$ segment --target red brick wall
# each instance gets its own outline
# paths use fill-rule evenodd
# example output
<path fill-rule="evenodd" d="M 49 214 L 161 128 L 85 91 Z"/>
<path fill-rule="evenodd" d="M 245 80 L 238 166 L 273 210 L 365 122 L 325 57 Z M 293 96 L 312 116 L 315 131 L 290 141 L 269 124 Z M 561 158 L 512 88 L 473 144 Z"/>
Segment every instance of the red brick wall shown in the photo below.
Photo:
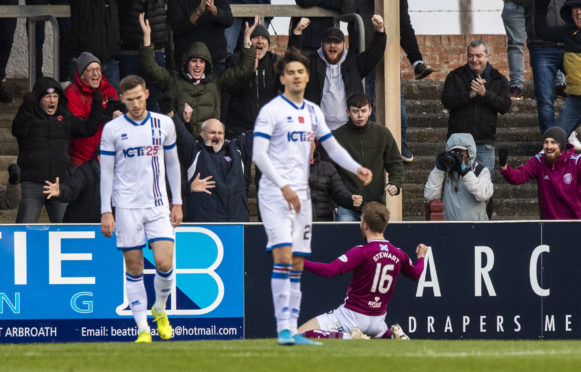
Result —
<path fill-rule="evenodd" d="M 433 69 L 438 71 L 430 75 L 427 79 L 434 80 L 445 80 L 446 75 L 453 69 L 466 63 L 466 45 L 471 41 L 475 39 L 480 39 L 486 42 L 489 46 L 491 50 L 491 54 L 489 58 L 490 63 L 504 75 L 508 78 L 507 47 L 507 39 L 506 35 L 417 35 L 417 40 L 422 53 L 424 62 L 430 65 Z M 402 49 L 400 61 L 402 79 L 410 80 L 413 79 L 413 70 L 405 54 Z M 529 80 L 533 79 L 529 62 L 529 56 L 527 48 L 525 46 L 525 70 L 524 79 Z"/>
<path fill-rule="evenodd" d="M 481 39 L 487 43 L 491 50 L 490 63 L 504 75 L 508 78 L 508 68 L 506 51 L 507 47 L 507 39 L 506 35 L 417 35 L 417 40 L 423 55 L 424 62 L 430 65 L 436 71 L 425 79 L 434 80 L 445 80 L 445 78 L 450 71 L 466 63 L 466 46 L 472 39 Z M 400 66 L 402 75 L 402 79 L 409 80 L 414 79 L 413 70 L 403 50 L 401 51 Z M 273 47 L 277 53 L 282 53 L 286 47 L 288 39 L 286 35 L 278 35 L 278 40 L 274 40 Z M 525 72 L 524 76 L 525 80 L 532 80 L 531 69 L 529 63 L 529 57 L 527 48 L 525 46 Z"/>

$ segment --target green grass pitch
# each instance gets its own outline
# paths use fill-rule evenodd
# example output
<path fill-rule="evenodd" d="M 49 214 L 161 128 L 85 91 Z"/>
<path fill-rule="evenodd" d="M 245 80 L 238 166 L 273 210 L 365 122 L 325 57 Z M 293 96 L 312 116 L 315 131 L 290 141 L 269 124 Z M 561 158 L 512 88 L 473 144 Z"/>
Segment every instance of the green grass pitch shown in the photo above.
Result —
<path fill-rule="evenodd" d="M 544 371 L 548 372 L 581 371 L 581 341 L 439 341 L 413 340 L 409 341 L 389 340 L 324 340 L 324 346 L 278 346 L 273 338 L 255 340 L 225 341 L 155 342 L 145 345 L 127 343 L 18 344 L 0 345 L 0 371 L 146 371 L 166 372 L 183 371 L 333 371 L 428 371 L 432 372 L 443 371 Z"/>

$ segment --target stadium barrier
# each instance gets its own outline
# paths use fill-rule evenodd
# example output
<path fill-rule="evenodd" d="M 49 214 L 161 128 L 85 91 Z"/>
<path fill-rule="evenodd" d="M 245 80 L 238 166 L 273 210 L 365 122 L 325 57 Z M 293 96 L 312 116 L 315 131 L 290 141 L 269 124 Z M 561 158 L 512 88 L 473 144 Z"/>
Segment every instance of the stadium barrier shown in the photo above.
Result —
<path fill-rule="evenodd" d="M 412 338 L 429 339 L 573 339 L 581 337 L 579 300 L 581 296 L 578 269 L 581 253 L 577 237 L 581 222 L 502 222 L 483 223 L 391 223 L 385 236 L 415 260 L 415 247 L 420 241 L 430 246 L 425 273 L 417 284 L 400 276 L 388 308 L 387 323 L 400 323 Z M 121 253 L 115 249 L 115 240 L 103 238 L 98 225 L 8 225 L 0 227 L 0 343 L 91 341 L 128 341 L 135 339 L 136 331 L 123 291 L 124 275 Z M 183 225 L 178 228 L 175 259 L 176 285 L 168 302 L 168 313 L 174 326 L 176 340 L 274 337 L 275 327 L 270 289 L 272 257 L 265 252 L 266 238 L 261 224 L 225 225 Z M 305 272 L 303 276 L 303 301 L 300 322 L 337 307 L 343 300 L 350 275 L 326 279 Z M 329 262 L 361 241 L 358 224 L 330 224 L 313 224 L 313 260 Z M 150 250 L 144 250 L 147 261 L 145 274 L 150 304 L 154 269 Z"/>

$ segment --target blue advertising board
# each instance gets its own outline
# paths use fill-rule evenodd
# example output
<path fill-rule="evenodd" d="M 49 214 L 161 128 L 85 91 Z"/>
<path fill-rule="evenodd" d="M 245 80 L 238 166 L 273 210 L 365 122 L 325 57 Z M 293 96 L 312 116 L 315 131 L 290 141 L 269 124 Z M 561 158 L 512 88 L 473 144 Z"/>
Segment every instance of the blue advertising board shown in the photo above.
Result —
<path fill-rule="evenodd" d="M 116 249 L 115 239 L 104 238 L 98 225 L 70 225 L 16 225 L 12 226 L 0 226 L 0 342 L 11 343 L 26 342 L 103 341 L 123 341 L 135 339 L 137 334 L 124 289 L 125 274 L 122 253 Z M 211 225 L 203 226 L 183 225 L 176 230 L 176 248 L 174 258 L 175 283 L 167 303 L 167 312 L 173 326 L 175 340 L 201 339 L 243 339 L 244 296 L 243 279 L 243 225 Z M 152 251 L 144 248 L 145 264 L 144 276 L 150 307 L 154 300 L 153 283 L 155 269 Z M 156 336 L 155 325 L 151 333 Z"/>

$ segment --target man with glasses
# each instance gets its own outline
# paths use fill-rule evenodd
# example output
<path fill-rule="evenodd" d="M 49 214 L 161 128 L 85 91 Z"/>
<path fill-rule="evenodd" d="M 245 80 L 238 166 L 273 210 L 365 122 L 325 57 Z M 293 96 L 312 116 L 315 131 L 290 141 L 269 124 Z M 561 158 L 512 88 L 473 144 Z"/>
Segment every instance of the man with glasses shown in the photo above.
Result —
<path fill-rule="evenodd" d="M 202 141 L 195 140 L 181 122 L 174 120 L 176 127 L 178 152 L 180 163 L 187 167 L 187 185 L 185 194 L 186 214 L 184 221 L 191 222 L 249 222 L 249 217 L 244 168 L 244 162 L 251 159 L 252 153 L 252 138 L 251 131 L 247 131 L 235 139 L 229 140 L 224 139 L 224 124 L 216 119 L 208 119 L 202 123 L 200 133 Z M 184 118 L 189 121 L 193 110 L 189 105 L 185 103 Z"/>
<path fill-rule="evenodd" d="M 103 106 L 106 107 L 113 101 L 117 101 L 118 97 L 115 89 L 102 74 L 100 60 L 95 56 L 89 52 L 83 52 L 77 59 L 77 70 L 75 80 L 64 90 L 68 100 L 68 109 L 76 116 L 86 121 L 89 116 L 93 97 L 96 91 L 100 91 L 103 97 Z M 76 168 L 89 160 L 96 158 L 95 153 L 99 145 L 103 128 L 106 122 L 103 122 L 95 135 L 91 137 L 81 138 L 71 138 L 69 149 L 69 154 L 71 158 L 71 165 Z M 115 113 L 115 117 L 120 115 L 120 111 Z M 115 104 L 113 104 L 107 111 L 111 110 Z"/>

